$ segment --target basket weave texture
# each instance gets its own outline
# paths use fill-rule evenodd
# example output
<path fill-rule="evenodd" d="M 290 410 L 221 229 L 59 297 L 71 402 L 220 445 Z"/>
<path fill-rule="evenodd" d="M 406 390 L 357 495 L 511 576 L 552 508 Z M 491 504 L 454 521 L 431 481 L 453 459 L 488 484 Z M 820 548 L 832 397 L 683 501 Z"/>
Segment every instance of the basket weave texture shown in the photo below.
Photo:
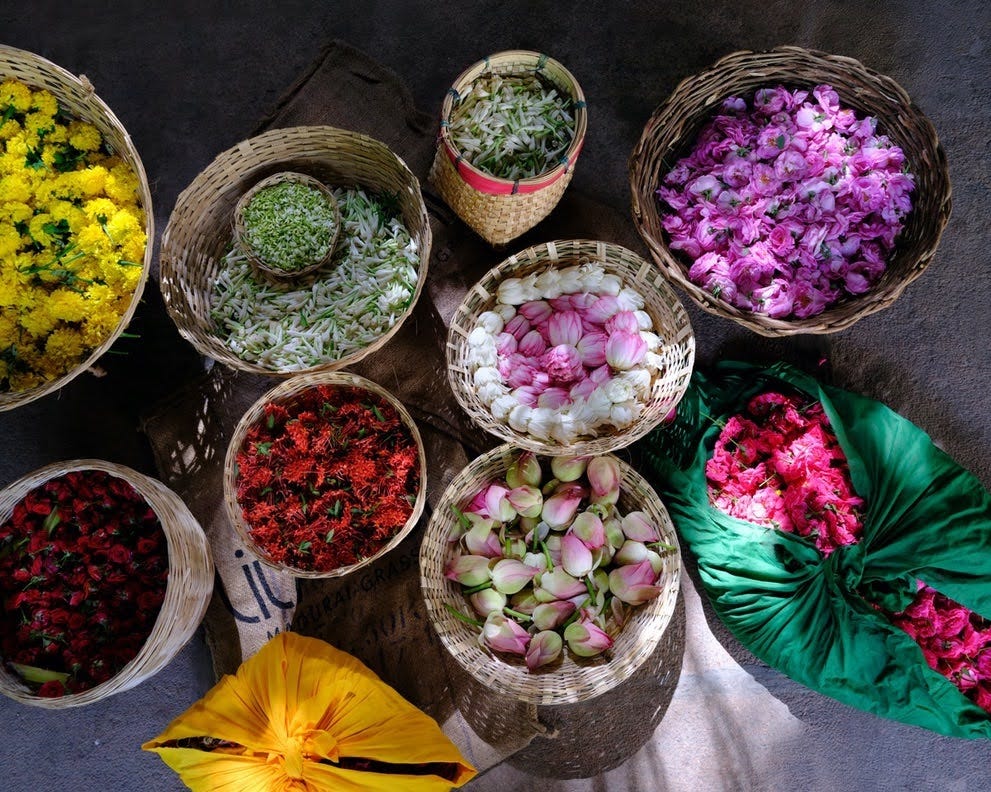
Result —
<path fill-rule="evenodd" d="M 214 566 L 209 544 L 201 527 L 180 497 L 158 481 L 124 466 L 101 460 L 80 459 L 51 464 L 35 471 L 8 485 L 0 494 L 0 521 L 8 520 L 15 507 L 29 492 L 51 479 L 73 471 L 98 470 L 127 481 L 143 496 L 160 521 L 168 545 L 169 571 L 164 601 L 151 632 L 137 655 L 114 677 L 85 691 L 54 698 L 38 697 L 15 675 L 0 663 L 0 692 L 19 702 L 49 709 L 61 709 L 91 704 L 133 687 L 162 670 L 192 637 L 204 616 L 212 596 L 214 580 Z"/>
<path fill-rule="evenodd" d="M 278 376 L 292 376 L 300 371 L 279 371 L 241 359 L 228 348 L 217 333 L 210 315 L 210 294 L 232 239 L 232 214 L 239 198 L 259 180 L 283 171 L 298 171 L 332 186 L 365 188 L 373 193 L 395 196 L 405 226 L 416 243 L 420 258 L 417 285 L 408 307 L 397 319 L 392 328 L 370 344 L 342 357 L 302 370 L 306 373 L 335 370 L 351 365 L 386 344 L 412 312 L 426 281 L 432 235 L 418 180 L 399 157 L 381 142 L 360 134 L 327 126 L 277 128 L 240 143 L 220 154 L 180 195 L 162 237 L 160 269 L 161 287 L 166 306 L 181 335 L 200 352 L 236 370 Z"/>
<path fill-rule="evenodd" d="M 695 358 L 695 338 L 685 309 L 656 266 L 624 247 L 602 241 L 582 240 L 559 240 L 531 247 L 511 256 L 487 273 L 468 293 L 452 319 L 446 349 L 450 385 L 460 405 L 481 428 L 517 447 L 552 456 L 607 453 L 630 444 L 658 425 L 679 402 L 690 380 Z M 495 419 L 487 405 L 478 398 L 468 360 L 469 348 L 467 340 L 482 313 L 493 308 L 497 301 L 498 286 L 506 278 L 518 278 L 553 267 L 563 268 L 591 261 L 621 278 L 623 285 L 637 290 L 645 299 L 644 310 L 653 320 L 653 330 L 661 339 L 662 345 L 658 350 L 667 364 L 654 378 L 649 399 L 639 417 L 622 431 L 603 426 L 598 435 L 583 438 L 564 446 L 551 439 L 543 441 L 515 430 L 506 423 Z"/>
<path fill-rule="evenodd" d="M 141 204 L 144 211 L 144 225 L 148 240 L 145 249 L 141 275 L 128 307 L 110 336 L 98 347 L 92 350 L 85 360 L 63 376 L 33 388 L 14 392 L 0 392 L 0 410 L 8 410 L 27 403 L 59 389 L 91 366 L 109 349 L 125 330 L 137 309 L 152 263 L 154 233 L 154 217 L 150 187 L 142 162 L 125 128 L 111 110 L 95 93 L 94 88 L 85 76 L 78 77 L 39 55 L 0 44 L 0 80 L 14 78 L 36 89 L 47 89 L 56 97 L 61 108 L 74 118 L 91 123 L 98 129 L 107 148 L 128 164 L 138 178 Z"/>
<path fill-rule="evenodd" d="M 495 480 L 502 479 L 519 452 L 507 443 L 477 458 L 452 480 L 431 518 L 420 549 L 421 583 L 429 616 L 442 641 L 457 663 L 489 690 L 533 704 L 552 705 L 582 702 L 603 694 L 630 677 L 652 654 L 670 621 L 675 608 L 680 582 L 681 564 L 679 551 L 665 553 L 659 586 L 663 589 L 658 597 L 633 610 L 608 653 L 592 658 L 577 658 L 566 650 L 557 665 L 528 672 L 523 658 L 494 653 L 478 643 L 478 629 L 456 618 L 446 605 L 474 618 L 474 613 L 457 583 L 444 577 L 444 570 L 456 546 L 447 539 L 458 522 L 452 506 L 464 509 L 480 489 Z M 676 533 L 664 505 L 644 479 L 628 464 L 616 459 L 622 472 L 619 508 L 623 513 L 641 509 L 658 528 L 661 541 L 678 548 Z"/>
<path fill-rule="evenodd" d="M 427 464 L 423 441 L 415 422 L 403 404 L 387 390 L 366 378 L 346 372 L 315 372 L 292 377 L 268 391 L 247 410 L 236 426 L 227 449 L 223 478 L 224 498 L 228 517 L 240 539 L 260 561 L 281 572 L 287 572 L 298 578 L 325 579 L 342 577 L 369 565 L 400 544 L 417 523 L 426 505 L 426 489 Z M 318 386 L 354 386 L 378 395 L 395 408 L 402 421 L 409 430 L 418 450 L 419 485 L 412 511 L 406 523 L 389 542 L 382 546 L 377 553 L 355 564 L 326 571 L 302 570 L 274 561 L 251 539 L 250 528 L 243 516 L 243 512 L 237 500 L 237 455 L 251 426 L 264 418 L 266 404 L 290 402 L 296 395 Z"/>
<path fill-rule="evenodd" d="M 783 336 L 800 333 L 825 334 L 845 329 L 861 318 L 890 306 L 932 261 L 951 210 L 951 188 L 945 154 L 932 124 L 895 81 L 868 68 L 855 59 L 792 47 L 780 47 L 768 52 L 740 51 L 724 57 L 707 70 L 683 80 L 649 119 L 629 161 L 633 218 L 652 255 L 668 277 L 706 311 L 733 320 L 764 336 Z M 802 319 L 776 319 L 736 308 L 714 297 L 687 278 L 691 262 L 668 247 L 655 193 L 665 175 L 680 157 L 688 154 L 700 130 L 728 96 L 746 96 L 761 87 L 774 87 L 779 84 L 792 88 L 830 84 L 838 94 L 842 105 L 878 119 L 877 127 L 904 151 L 907 163 L 916 180 L 912 208 L 883 275 L 866 293 L 845 299 L 820 314 Z"/>
<path fill-rule="evenodd" d="M 429 179 L 452 210 L 471 228 L 491 245 L 503 245 L 529 230 L 550 213 L 557 204 L 571 180 L 576 160 L 583 144 L 587 126 L 587 112 L 583 91 L 573 76 L 560 62 L 536 52 L 519 50 L 496 53 L 472 65 L 457 78 L 442 104 L 440 133 Z M 466 92 L 475 80 L 490 74 L 505 76 L 535 74 L 551 82 L 562 94 L 572 98 L 575 108 L 575 135 L 561 163 L 548 171 L 531 178 L 516 180 L 496 178 L 469 164 L 450 138 L 449 124 L 456 97 Z M 486 182 L 491 187 L 482 190 L 468 182 Z"/>
<path fill-rule="evenodd" d="M 257 183 L 239 199 L 235 207 L 232 228 L 235 242 L 256 268 L 276 278 L 296 278 L 304 276 L 319 269 L 330 261 L 334 253 L 339 235 L 341 224 L 341 217 L 337 202 L 330 190 L 320 181 L 304 174 L 285 171 L 273 175 Z M 289 271 L 272 266 L 258 255 L 247 239 L 247 230 L 244 219 L 244 211 L 257 194 L 268 187 L 273 187 L 283 183 L 295 183 L 304 185 L 317 191 L 323 196 L 333 213 L 335 226 L 325 254 L 308 265 Z"/>

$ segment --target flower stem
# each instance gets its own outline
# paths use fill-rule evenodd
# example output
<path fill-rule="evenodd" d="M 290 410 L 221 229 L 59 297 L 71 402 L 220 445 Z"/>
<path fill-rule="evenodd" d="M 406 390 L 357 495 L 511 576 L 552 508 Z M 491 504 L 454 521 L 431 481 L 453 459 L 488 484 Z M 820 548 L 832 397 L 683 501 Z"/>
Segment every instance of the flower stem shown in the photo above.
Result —
<path fill-rule="evenodd" d="M 467 624 L 474 626 L 479 629 L 483 627 L 483 624 L 479 621 L 469 617 L 447 603 L 443 603 L 445 608 L 461 621 Z"/>
<path fill-rule="evenodd" d="M 466 588 L 462 590 L 462 594 L 466 596 L 472 594 L 488 589 L 492 587 L 492 581 L 486 581 L 486 582 L 475 586 L 470 588 Z"/>
<path fill-rule="evenodd" d="M 508 607 L 503 607 L 503 613 L 512 617 L 526 621 L 532 621 L 532 616 L 514 610 Z"/>

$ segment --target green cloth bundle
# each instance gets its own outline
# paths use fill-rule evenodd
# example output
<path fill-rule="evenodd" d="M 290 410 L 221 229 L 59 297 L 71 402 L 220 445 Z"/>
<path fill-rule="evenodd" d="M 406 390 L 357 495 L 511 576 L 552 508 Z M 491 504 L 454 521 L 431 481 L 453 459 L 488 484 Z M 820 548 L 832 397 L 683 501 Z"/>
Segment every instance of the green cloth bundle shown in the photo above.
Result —
<path fill-rule="evenodd" d="M 709 376 L 696 373 L 673 422 L 658 429 L 635 446 L 641 468 L 665 502 L 680 535 L 697 558 L 702 583 L 717 615 L 750 652 L 796 681 L 858 709 L 948 735 L 969 738 L 991 738 L 991 716 L 967 698 L 945 677 L 929 668 L 917 643 L 870 603 L 899 612 L 913 600 L 917 578 L 984 617 L 991 617 L 991 495 L 978 479 L 937 448 L 922 430 L 879 402 L 826 385 L 784 363 L 765 368 L 745 363 L 721 362 Z M 723 423 L 759 392 L 792 388 L 820 401 L 848 461 L 855 492 L 866 501 L 861 542 L 838 549 L 825 559 L 810 539 L 746 522 L 721 513 L 709 504 L 705 468 Z"/>

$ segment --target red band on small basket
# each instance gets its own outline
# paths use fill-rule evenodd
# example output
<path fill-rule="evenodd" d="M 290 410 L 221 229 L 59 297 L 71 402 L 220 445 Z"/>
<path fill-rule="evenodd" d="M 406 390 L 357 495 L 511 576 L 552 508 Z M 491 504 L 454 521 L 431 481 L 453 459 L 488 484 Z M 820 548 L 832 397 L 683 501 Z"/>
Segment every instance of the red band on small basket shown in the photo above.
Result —
<path fill-rule="evenodd" d="M 524 183 L 506 179 L 500 179 L 483 174 L 469 166 L 462 156 L 456 152 L 447 139 L 443 138 L 445 152 L 466 184 L 482 193 L 496 195 L 530 194 L 548 187 L 569 172 L 580 152 L 584 141 L 580 141 L 570 156 L 562 157 L 560 162 L 564 167 L 554 171 L 546 178 L 538 181 L 528 180 Z"/>

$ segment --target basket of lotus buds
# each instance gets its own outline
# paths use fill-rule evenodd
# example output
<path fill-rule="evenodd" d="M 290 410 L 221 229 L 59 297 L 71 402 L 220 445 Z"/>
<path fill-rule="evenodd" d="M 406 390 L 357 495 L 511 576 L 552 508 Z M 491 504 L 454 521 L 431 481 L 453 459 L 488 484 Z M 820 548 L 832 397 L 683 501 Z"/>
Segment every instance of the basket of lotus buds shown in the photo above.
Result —
<path fill-rule="evenodd" d="M 572 178 L 574 167 L 584 141 L 587 117 L 584 95 L 573 75 L 558 61 L 533 51 L 504 51 L 489 56 L 469 67 L 458 77 L 444 99 L 436 152 L 429 179 L 456 214 L 485 240 L 494 245 L 505 244 L 533 227 L 554 209 Z"/>
<path fill-rule="evenodd" d="M 421 580 L 428 613 L 446 649 L 469 674 L 494 692 L 541 705 L 576 703 L 602 695 L 631 676 L 652 654 L 671 619 L 679 590 L 681 565 L 677 538 L 664 504 L 635 470 L 614 456 L 542 457 L 504 444 L 473 461 L 451 482 L 428 526 L 420 551 Z"/>
<path fill-rule="evenodd" d="M 448 376 L 456 399 L 479 426 L 515 446 L 548 455 L 576 455 L 605 453 L 630 444 L 664 420 L 681 399 L 693 371 L 695 340 L 685 309 L 654 265 L 624 247 L 600 241 L 558 240 L 522 250 L 488 272 L 468 293 L 451 322 L 447 344 Z"/>

